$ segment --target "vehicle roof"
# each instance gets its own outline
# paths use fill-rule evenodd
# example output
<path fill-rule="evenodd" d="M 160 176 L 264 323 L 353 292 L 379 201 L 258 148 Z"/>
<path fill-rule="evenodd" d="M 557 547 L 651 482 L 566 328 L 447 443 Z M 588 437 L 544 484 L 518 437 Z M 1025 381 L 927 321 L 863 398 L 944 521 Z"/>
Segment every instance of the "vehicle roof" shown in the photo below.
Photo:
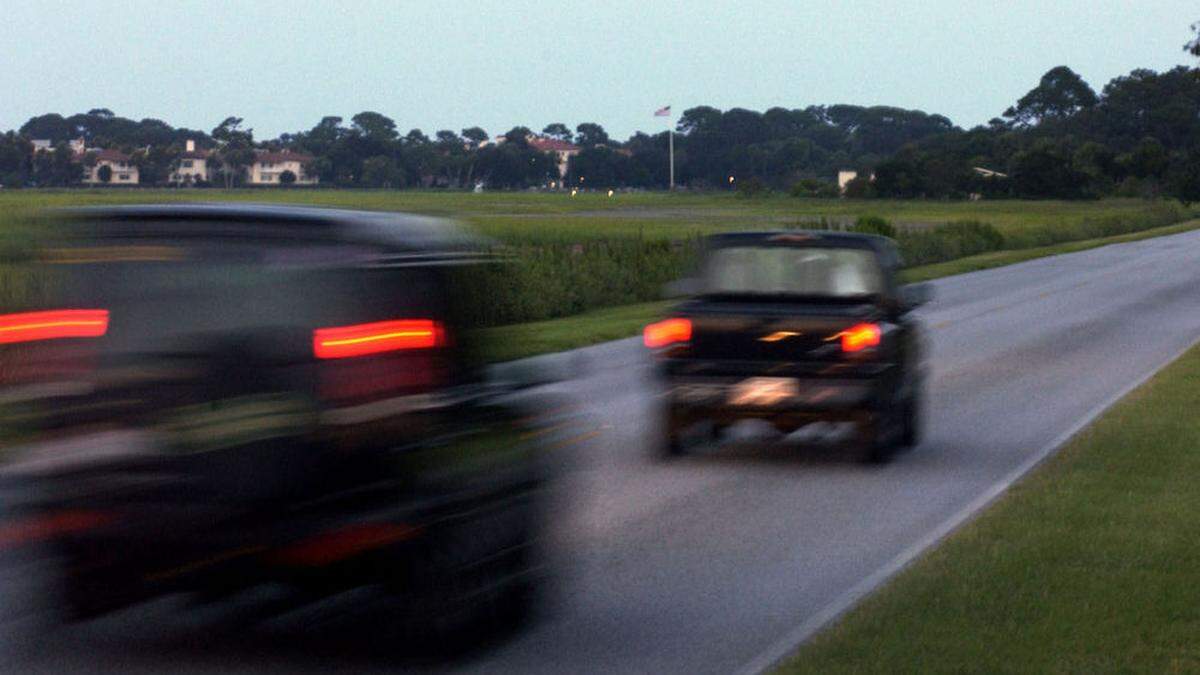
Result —
<path fill-rule="evenodd" d="M 301 239 L 312 239 L 380 245 L 388 249 L 406 251 L 455 250 L 478 248 L 484 241 L 469 234 L 450 220 L 406 213 L 251 203 L 176 203 L 73 208 L 56 210 L 51 214 L 72 221 L 127 223 L 134 226 L 142 222 L 154 222 L 154 234 L 167 233 L 161 226 L 162 222 L 179 221 L 179 234 L 197 234 L 196 230 L 187 228 L 184 223 L 205 223 L 202 233 L 208 231 L 214 223 L 233 223 L 259 225 L 265 230 L 271 230 L 274 236 L 291 235 Z"/>
<path fill-rule="evenodd" d="M 872 234 L 838 231 L 814 230 L 771 230 L 765 231 L 726 232 L 709 235 L 704 239 L 708 246 L 717 248 L 741 245 L 770 245 L 856 248 L 870 250 L 876 253 L 883 264 L 894 266 L 900 263 L 899 253 L 894 241 L 886 237 Z"/>

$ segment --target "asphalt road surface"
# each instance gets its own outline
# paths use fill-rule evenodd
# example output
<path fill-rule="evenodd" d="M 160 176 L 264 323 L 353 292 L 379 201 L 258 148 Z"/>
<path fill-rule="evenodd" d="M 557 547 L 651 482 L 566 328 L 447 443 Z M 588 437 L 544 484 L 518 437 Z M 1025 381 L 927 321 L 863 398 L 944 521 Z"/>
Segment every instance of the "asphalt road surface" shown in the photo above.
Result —
<path fill-rule="evenodd" d="M 925 443 L 884 466 L 862 466 L 836 447 L 778 441 L 751 426 L 735 427 L 725 440 L 678 461 L 660 462 L 650 451 L 654 425 L 649 361 L 635 339 L 610 343 L 579 352 L 589 367 L 565 388 L 587 407 L 590 438 L 556 453 L 561 473 L 551 538 L 558 572 L 557 586 L 540 619 L 528 629 L 451 664 L 451 669 L 472 672 L 737 672 L 765 668 L 976 510 L 1097 413 L 1200 338 L 1200 231 L 1044 259 L 935 282 L 937 299 L 921 311 L 927 323 L 930 359 L 928 430 Z M 314 645 L 342 640 L 309 614 L 246 629 L 232 620 L 241 606 L 189 609 L 180 599 L 169 599 L 55 634 L 10 668 L 51 672 L 110 670 L 157 672 L 446 669 L 446 664 L 417 663 L 386 650 L 363 657 L 356 647 L 315 651 Z"/>

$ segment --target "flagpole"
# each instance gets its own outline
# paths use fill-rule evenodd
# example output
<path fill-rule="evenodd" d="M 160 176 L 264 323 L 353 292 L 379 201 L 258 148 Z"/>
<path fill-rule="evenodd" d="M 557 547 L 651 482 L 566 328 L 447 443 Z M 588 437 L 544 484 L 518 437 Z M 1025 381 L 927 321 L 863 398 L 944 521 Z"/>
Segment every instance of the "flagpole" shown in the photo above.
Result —
<path fill-rule="evenodd" d="M 671 117 L 668 113 L 667 119 L 669 135 L 669 190 L 673 192 L 675 188 L 675 170 L 674 159 L 673 126 Z"/>

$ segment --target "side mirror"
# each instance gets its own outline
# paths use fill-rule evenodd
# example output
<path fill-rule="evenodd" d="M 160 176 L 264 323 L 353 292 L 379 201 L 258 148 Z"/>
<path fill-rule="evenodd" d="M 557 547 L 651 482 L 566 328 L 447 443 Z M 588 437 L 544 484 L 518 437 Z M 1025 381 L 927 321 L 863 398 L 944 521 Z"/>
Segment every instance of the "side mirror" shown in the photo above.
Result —
<path fill-rule="evenodd" d="M 703 285 L 701 280 L 696 278 L 684 278 L 665 284 L 662 290 L 663 297 L 668 299 L 692 296 L 698 294 L 702 289 Z"/>
<path fill-rule="evenodd" d="M 925 283 L 908 284 L 901 288 L 901 297 L 906 307 L 911 308 L 916 308 L 926 304 L 934 298 L 934 291 L 932 285 Z"/>

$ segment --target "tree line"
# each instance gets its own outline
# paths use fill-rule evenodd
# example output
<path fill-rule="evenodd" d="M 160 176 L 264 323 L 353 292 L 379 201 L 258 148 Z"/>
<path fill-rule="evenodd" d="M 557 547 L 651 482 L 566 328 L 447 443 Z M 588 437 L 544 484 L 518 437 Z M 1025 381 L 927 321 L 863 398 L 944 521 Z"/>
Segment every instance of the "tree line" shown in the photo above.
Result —
<path fill-rule="evenodd" d="M 792 109 L 777 107 L 762 111 L 697 106 L 683 111 L 676 123 L 676 183 L 691 189 L 787 190 L 799 196 L 836 196 L 834 178 L 839 170 L 856 170 L 861 177 L 847 187 L 851 197 L 958 198 L 974 195 L 1046 198 L 1091 198 L 1109 195 L 1172 196 L 1200 202 L 1200 68 L 1179 67 L 1162 72 L 1140 69 L 1114 79 L 1097 92 L 1068 66 L 1050 69 L 1035 86 L 987 124 L 964 130 L 942 115 L 887 106 L 823 105 Z M 555 156 L 538 149 L 537 136 L 574 144 L 579 150 L 569 161 L 566 186 L 664 189 L 668 182 L 668 132 L 636 133 L 624 141 L 613 139 L 598 123 L 549 124 L 538 133 L 519 125 L 493 139 L 481 127 L 438 131 L 431 137 L 416 128 L 404 133 L 394 119 L 369 110 L 348 118 L 328 116 L 309 129 L 260 140 L 234 116 L 208 132 L 174 127 L 158 119 L 130 120 L 101 108 L 67 117 L 43 114 L 0 136 L 0 185 L 72 185 L 82 173 L 66 152 L 33 153 L 29 141 L 48 138 L 60 150 L 72 139 L 84 137 L 88 146 L 123 149 L 140 169 L 143 183 L 164 183 L 177 165 L 187 140 L 214 152 L 223 171 L 214 178 L 219 185 L 235 186 L 257 150 L 290 150 L 312 156 L 310 170 L 327 186 L 385 188 L 469 188 L 480 182 L 493 189 L 520 189 L 560 182 Z M 1200 58 L 1200 31 L 1184 50 Z"/>

